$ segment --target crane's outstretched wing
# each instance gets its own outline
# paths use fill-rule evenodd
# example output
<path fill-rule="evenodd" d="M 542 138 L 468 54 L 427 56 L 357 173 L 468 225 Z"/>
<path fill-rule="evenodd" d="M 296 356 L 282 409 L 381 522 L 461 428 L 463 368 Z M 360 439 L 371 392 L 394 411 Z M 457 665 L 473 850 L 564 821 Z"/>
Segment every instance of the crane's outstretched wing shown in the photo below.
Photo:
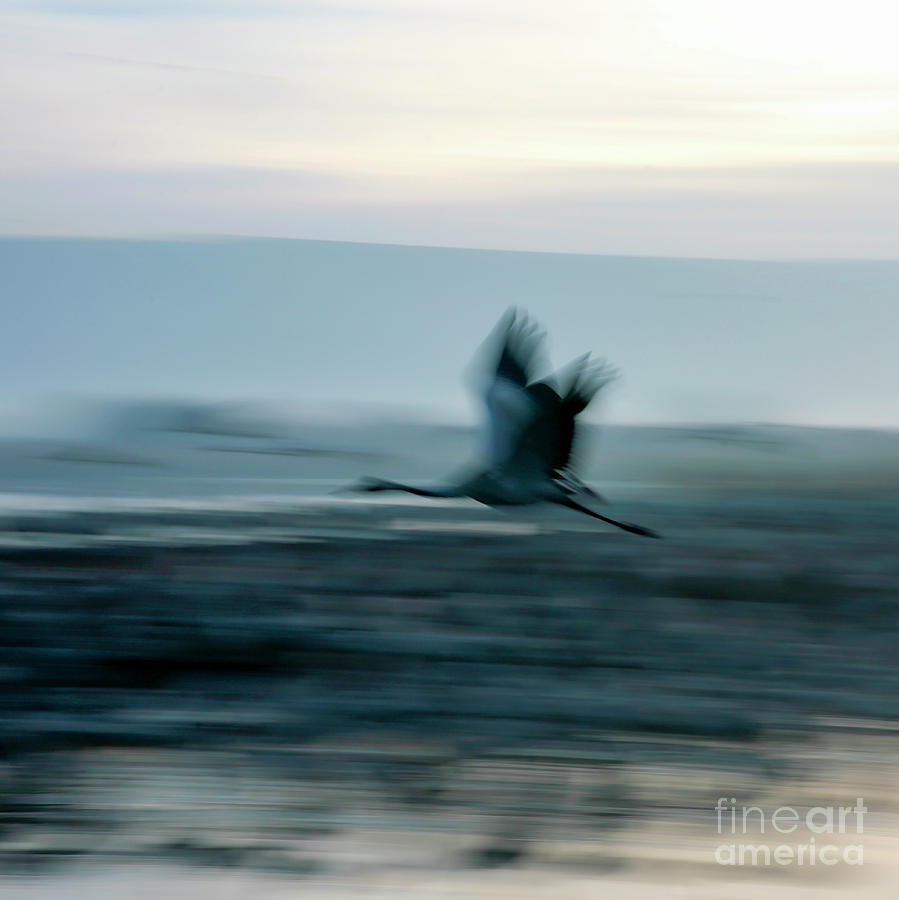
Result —
<path fill-rule="evenodd" d="M 517 478 L 538 480 L 571 475 L 572 451 L 576 434 L 575 418 L 587 407 L 599 390 L 616 376 L 616 372 L 603 361 L 591 361 L 587 353 L 553 376 L 539 380 L 534 378 L 541 353 L 544 334 L 526 314 L 511 310 L 498 325 L 493 338 L 499 344 L 494 371 L 485 392 L 488 415 L 488 452 L 490 468 L 497 471 L 504 470 Z"/>
<path fill-rule="evenodd" d="M 527 385 L 526 392 L 533 403 L 534 413 L 521 430 L 517 443 L 508 461 L 508 467 L 515 470 L 519 477 L 529 474 L 539 479 L 556 479 L 564 476 L 574 483 L 581 484 L 571 471 L 572 450 L 576 433 L 575 418 L 585 409 L 602 386 L 615 377 L 614 371 L 601 361 L 590 363 L 588 354 L 581 357 L 553 377 Z"/>
<path fill-rule="evenodd" d="M 550 463 L 550 469 L 553 474 L 560 474 L 571 465 L 572 451 L 576 432 L 575 421 L 577 416 L 586 409 L 601 388 L 617 377 L 617 371 L 603 360 L 590 361 L 588 353 L 573 362 L 568 368 L 571 373 L 568 385 L 561 397 L 557 417 L 555 438 Z"/>
<path fill-rule="evenodd" d="M 487 450 L 490 468 L 499 468 L 507 465 L 519 447 L 522 435 L 531 424 L 540 408 L 528 388 L 533 376 L 544 334 L 533 320 L 513 309 L 501 321 L 494 333 L 501 341 L 495 369 L 486 387 L 485 396 L 488 417 L 487 426 Z"/>

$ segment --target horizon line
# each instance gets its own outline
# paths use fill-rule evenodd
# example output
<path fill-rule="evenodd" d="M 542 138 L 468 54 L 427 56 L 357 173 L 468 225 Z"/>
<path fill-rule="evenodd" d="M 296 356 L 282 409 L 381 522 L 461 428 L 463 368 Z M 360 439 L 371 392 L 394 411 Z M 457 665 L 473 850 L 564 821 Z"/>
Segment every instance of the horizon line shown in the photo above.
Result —
<path fill-rule="evenodd" d="M 363 240 L 342 240 L 330 238 L 290 237 L 270 235 L 236 234 L 161 234 L 30 234 L 0 233 L 0 242 L 13 241 L 51 242 L 56 241 L 91 242 L 150 243 L 206 243 L 249 242 L 312 243 L 400 249 L 415 249 L 472 253 L 517 254 L 628 260 L 662 260 L 699 262 L 756 263 L 779 265 L 810 264 L 899 264 L 899 258 L 814 256 L 802 257 L 718 256 L 650 254 L 630 254 L 556 250 L 537 250 L 495 247 L 482 247 L 404 242 L 386 242 Z"/>

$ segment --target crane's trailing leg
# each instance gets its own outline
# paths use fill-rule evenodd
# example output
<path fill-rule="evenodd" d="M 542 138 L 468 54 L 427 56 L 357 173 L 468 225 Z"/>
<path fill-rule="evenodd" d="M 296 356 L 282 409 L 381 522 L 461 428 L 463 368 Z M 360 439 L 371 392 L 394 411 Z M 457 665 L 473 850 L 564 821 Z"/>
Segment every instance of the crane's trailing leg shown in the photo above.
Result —
<path fill-rule="evenodd" d="M 662 536 L 652 530 L 644 527 L 629 523 L 622 522 L 596 512 L 578 503 L 570 497 L 552 499 L 554 503 L 579 511 L 631 533 L 652 538 L 659 538 Z"/>

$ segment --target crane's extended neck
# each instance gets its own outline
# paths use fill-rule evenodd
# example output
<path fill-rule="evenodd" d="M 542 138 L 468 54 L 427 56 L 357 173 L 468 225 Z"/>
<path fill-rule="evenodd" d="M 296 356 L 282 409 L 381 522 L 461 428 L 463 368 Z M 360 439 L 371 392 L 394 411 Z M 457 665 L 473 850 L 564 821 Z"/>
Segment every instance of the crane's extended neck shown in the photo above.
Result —
<path fill-rule="evenodd" d="M 387 491 L 404 492 L 419 496 L 439 498 L 458 497 L 463 496 L 463 492 L 456 486 L 447 486 L 431 488 L 419 487 L 389 480 L 370 478 L 365 478 L 351 490 L 362 492 L 370 492 Z"/>

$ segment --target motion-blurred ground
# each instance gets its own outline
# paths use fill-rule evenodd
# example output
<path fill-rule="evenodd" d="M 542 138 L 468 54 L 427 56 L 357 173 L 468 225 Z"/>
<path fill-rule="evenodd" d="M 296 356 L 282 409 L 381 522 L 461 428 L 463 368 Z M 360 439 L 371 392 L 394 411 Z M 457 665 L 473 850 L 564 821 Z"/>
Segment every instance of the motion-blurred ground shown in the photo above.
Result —
<path fill-rule="evenodd" d="M 670 439 L 700 449 L 650 485 L 637 457 L 609 455 L 617 469 L 614 514 L 659 530 L 666 540 L 645 541 L 560 509 L 509 516 L 467 503 L 324 501 L 259 490 L 252 504 L 208 489 L 204 499 L 96 490 L 133 471 L 133 461 L 32 458 L 28 465 L 87 468 L 93 489 L 10 493 L 0 523 L 0 864 L 8 896 L 95 896 L 103 890 L 130 896 L 292 896 L 301 890 L 326 896 L 671 896 L 675 886 L 687 896 L 806 896 L 826 886 L 864 896 L 890 896 L 899 852 L 897 773 L 899 702 L 899 507 L 885 467 L 895 435 L 875 435 L 885 466 L 849 465 L 848 455 L 791 437 L 788 444 L 749 446 L 716 443 L 705 484 L 700 463 L 712 437 L 676 433 Z M 864 867 L 720 867 L 714 807 L 720 796 L 767 810 L 867 803 L 864 846 Z M 310 476 L 339 482 L 346 471 L 398 474 L 402 459 L 349 457 Z M 756 843 L 808 842 L 808 832 L 784 838 L 754 835 Z M 333 438 L 312 450 L 358 452 Z M 433 441 L 450 456 L 451 440 Z"/>

